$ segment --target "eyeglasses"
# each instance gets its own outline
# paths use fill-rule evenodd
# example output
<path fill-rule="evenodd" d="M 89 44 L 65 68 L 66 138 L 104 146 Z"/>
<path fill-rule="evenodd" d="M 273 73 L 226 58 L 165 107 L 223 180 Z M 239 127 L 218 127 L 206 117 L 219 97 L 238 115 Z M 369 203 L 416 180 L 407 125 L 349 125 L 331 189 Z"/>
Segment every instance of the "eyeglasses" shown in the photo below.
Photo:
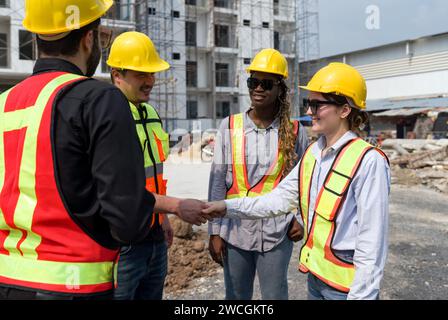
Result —
<path fill-rule="evenodd" d="M 341 106 L 345 104 L 346 103 L 340 103 L 333 101 L 323 101 L 317 100 L 303 99 L 303 105 L 306 111 L 309 107 L 310 108 L 313 115 L 314 114 L 315 115 L 320 108 L 325 105 L 334 105 Z"/>
<path fill-rule="evenodd" d="M 98 29 L 99 36 L 101 48 L 104 50 L 109 48 L 111 46 L 113 37 L 113 29 L 103 26 L 99 26 Z"/>
<path fill-rule="evenodd" d="M 272 90 L 272 89 L 274 85 L 277 85 L 281 82 L 279 81 L 275 81 L 271 79 L 267 79 L 259 80 L 260 79 L 250 77 L 250 78 L 247 79 L 247 85 L 250 90 L 254 90 L 255 89 L 259 86 L 261 85 L 261 88 L 264 90 Z"/>

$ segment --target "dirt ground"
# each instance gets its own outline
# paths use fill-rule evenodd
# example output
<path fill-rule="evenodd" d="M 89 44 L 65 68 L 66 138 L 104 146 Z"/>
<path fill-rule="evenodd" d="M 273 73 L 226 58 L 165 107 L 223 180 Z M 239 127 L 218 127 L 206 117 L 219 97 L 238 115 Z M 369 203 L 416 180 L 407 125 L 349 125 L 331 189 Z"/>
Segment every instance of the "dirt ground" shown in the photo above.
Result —
<path fill-rule="evenodd" d="M 183 291 L 190 289 L 194 286 L 194 279 L 214 276 L 218 272 L 218 267 L 210 258 L 207 247 L 208 241 L 208 236 L 206 231 L 202 230 L 197 230 L 193 231 L 192 227 L 182 222 L 176 218 L 171 218 L 170 220 L 175 232 L 175 237 L 172 246 L 169 251 L 169 260 L 168 275 L 165 284 L 165 293 L 170 294 L 179 294 Z"/>
<path fill-rule="evenodd" d="M 388 263 L 385 270 L 383 299 L 448 299 L 448 211 L 447 207 L 448 201 L 448 196 L 422 187 L 412 187 L 397 185 L 392 187 L 392 194 L 390 208 L 390 234 Z"/>

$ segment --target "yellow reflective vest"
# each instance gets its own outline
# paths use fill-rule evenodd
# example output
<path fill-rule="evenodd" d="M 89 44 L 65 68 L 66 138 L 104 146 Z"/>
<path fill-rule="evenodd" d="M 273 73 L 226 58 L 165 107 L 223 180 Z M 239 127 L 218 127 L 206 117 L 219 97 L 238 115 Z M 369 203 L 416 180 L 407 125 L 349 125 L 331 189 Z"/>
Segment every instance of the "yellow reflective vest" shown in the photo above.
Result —
<path fill-rule="evenodd" d="M 274 189 L 278 185 L 282 178 L 284 166 L 284 158 L 282 153 L 278 149 L 276 157 L 267 172 L 262 179 L 252 186 L 249 184 L 247 174 L 245 150 L 246 150 L 246 145 L 244 129 L 244 113 L 229 116 L 229 123 L 232 158 L 232 186 L 227 190 L 226 199 L 229 199 L 245 197 L 254 197 L 268 193 Z M 299 130 L 299 124 L 297 120 L 290 124 L 294 127 L 294 131 L 297 137 Z"/>
<path fill-rule="evenodd" d="M 353 263 L 341 260 L 332 252 L 332 243 L 336 227 L 336 219 L 344 201 L 349 187 L 367 152 L 374 149 L 387 159 L 382 151 L 374 147 L 360 138 L 356 138 L 350 141 L 341 149 L 332 166 L 318 195 L 315 206 L 313 220 L 309 222 L 310 189 L 316 161 L 311 152 L 313 144 L 308 147 L 301 161 L 299 171 L 299 206 L 304 224 L 305 235 L 303 240 L 304 244 L 301 250 L 299 271 L 306 273 L 310 272 L 328 285 L 342 292 L 349 292 L 352 283 L 354 278 L 355 270 Z"/>
<path fill-rule="evenodd" d="M 169 136 L 163 128 L 162 122 L 155 108 L 149 104 L 143 103 L 137 106 L 131 103 L 130 104 L 131 111 L 136 124 L 137 133 L 140 141 L 144 157 L 144 161 L 146 181 L 146 188 L 151 192 L 162 195 L 166 195 L 167 180 L 163 179 L 163 174 L 164 168 L 163 164 L 169 156 Z M 158 220 L 161 225 L 164 215 L 160 214 Z M 155 214 L 151 225 L 155 224 Z"/>
<path fill-rule="evenodd" d="M 118 256 L 118 249 L 107 249 L 93 239 L 73 220 L 64 203 L 57 185 L 51 135 L 56 97 L 66 88 L 86 79 L 82 76 L 58 71 L 43 73 L 29 77 L 11 89 L 0 95 L 0 285 L 36 290 L 74 294 L 91 294 L 113 290 L 114 265 Z"/>

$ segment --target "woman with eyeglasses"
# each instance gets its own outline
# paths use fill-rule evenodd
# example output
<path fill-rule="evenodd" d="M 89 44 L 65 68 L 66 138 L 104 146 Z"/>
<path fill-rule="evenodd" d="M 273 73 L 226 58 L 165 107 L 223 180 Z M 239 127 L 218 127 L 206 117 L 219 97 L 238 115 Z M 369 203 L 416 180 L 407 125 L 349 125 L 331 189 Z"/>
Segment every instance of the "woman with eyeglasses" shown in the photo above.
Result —
<path fill-rule="evenodd" d="M 321 136 L 317 141 L 309 146 L 300 162 L 280 184 L 271 193 L 255 198 L 241 198 L 212 203 L 205 212 L 222 212 L 225 218 L 256 219 L 281 216 L 296 208 L 300 211 L 305 231 L 303 245 L 301 249 L 299 270 L 308 274 L 308 299 L 378 299 L 381 281 L 386 260 L 388 231 L 388 199 L 390 188 L 390 170 L 388 160 L 384 153 L 361 139 L 357 133 L 368 118 L 364 112 L 367 92 L 365 81 L 356 69 L 344 63 L 332 63 L 317 72 L 306 87 L 301 87 L 309 92 L 309 97 L 303 102 L 308 113 L 312 118 L 312 130 Z"/>
<path fill-rule="evenodd" d="M 250 74 L 247 83 L 251 104 L 246 112 L 229 116 L 222 121 L 216 141 L 209 186 L 209 201 L 235 199 L 247 196 L 254 197 L 271 192 L 278 184 L 294 167 L 308 145 L 308 141 L 305 129 L 296 121 L 291 121 L 290 112 L 289 90 L 285 82 L 288 75 L 287 61 L 281 53 L 273 49 L 264 49 L 257 54 L 247 70 Z M 289 213 L 285 215 L 256 221 L 223 219 L 217 219 L 209 224 L 209 250 L 213 260 L 223 266 L 226 291 L 226 299 L 235 300 L 243 299 L 247 300 L 252 299 L 255 274 L 258 274 L 262 299 L 288 299 L 287 272 L 294 241 L 300 241 L 304 231 L 293 213 Z"/>

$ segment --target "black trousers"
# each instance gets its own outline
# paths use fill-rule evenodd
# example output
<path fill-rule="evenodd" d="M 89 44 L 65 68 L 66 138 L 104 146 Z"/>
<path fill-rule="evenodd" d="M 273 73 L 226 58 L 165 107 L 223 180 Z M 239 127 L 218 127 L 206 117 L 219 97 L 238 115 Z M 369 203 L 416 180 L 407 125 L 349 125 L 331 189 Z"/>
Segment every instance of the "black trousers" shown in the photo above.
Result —
<path fill-rule="evenodd" d="M 112 300 L 113 296 L 113 292 L 109 292 L 93 295 L 65 295 L 58 293 L 46 293 L 35 291 L 25 290 L 0 286 L 0 300 Z"/>

